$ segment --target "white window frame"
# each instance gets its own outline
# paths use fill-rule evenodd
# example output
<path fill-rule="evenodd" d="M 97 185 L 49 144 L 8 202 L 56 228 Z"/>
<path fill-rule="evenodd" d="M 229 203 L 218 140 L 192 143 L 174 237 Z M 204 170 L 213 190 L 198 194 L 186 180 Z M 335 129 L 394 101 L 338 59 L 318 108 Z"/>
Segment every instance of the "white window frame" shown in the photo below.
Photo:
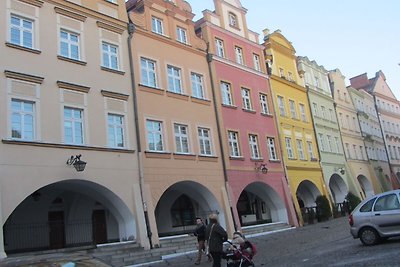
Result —
<path fill-rule="evenodd" d="M 267 144 L 269 152 L 269 160 L 275 161 L 278 160 L 278 156 L 277 151 L 275 145 L 275 138 L 271 137 L 267 137 Z"/>
<path fill-rule="evenodd" d="M 222 58 L 226 57 L 225 56 L 224 41 L 218 38 L 215 39 L 216 49 L 216 55 Z"/>
<path fill-rule="evenodd" d="M 241 88 L 242 101 L 243 109 L 248 110 L 252 110 L 251 95 L 251 93 L 249 89 L 245 88 Z"/>
<path fill-rule="evenodd" d="M 296 139 L 296 144 L 297 148 L 298 156 L 300 160 L 306 160 L 303 146 L 303 140 L 301 139 Z"/>
<path fill-rule="evenodd" d="M 322 133 L 318 133 L 318 139 L 320 146 L 320 150 L 322 151 L 326 151 L 325 146 L 325 142 L 324 138 L 325 139 L 323 134 Z"/>
<path fill-rule="evenodd" d="M 36 102 L 34 101 L 19 98 L 13 97 L 12 96 L 10 105 L 11 109 L 11 115 L 10 119 L 11 125 L 10 137 L 13 139 L 17 140 L 21 140 L 32 141 L 36 139 Z M 21 137 L 17 137 L 13 136 L 13 128 L 14 123 L 13 118 L 16 113 L 20 116 L 20 121 L 19 125 Z M 30 130 L 31 130 L 32 134 L 31 138 L 28 138 L 27 133 L 26 125 L 26 121 L 28 117 L 32 117 L 32 126 Z M 17 103 L 18 102 L 19 103 L 21 108 L 17 110 L 13 110 L 13 103 Z M 25 104 L 29 104 L 32 105 L 32 111 L 25 110 Z"/>
<path fill-rule="evenodd" d="M 289 100 L 289 106 L 292 120 L 293 119 L 297 119 L 297 114 L 295 101 L 290 99 Z"/>
<path fill-rule="evenodd" d="M 260 93 L 259 95 L 260 99 L 261 111 L 262 114 L 270 114 L 269 111 L 268 100 L 268 96 L 266 94 Z"/>
<path fill-rule="evenodd" d="M 318 107 L 317 103 L 312 103 L 313 110 L 314 112 L 314 116 L 319 117 Z"/>
<path fill-rule="evenodd" d="M 291 137 L 285 137 L 285 143 L 288 159 L 295 159 L 293 151 Z"/>
<path fill-rule="evenodd" d="M 59 34 L 60 33 L 59 53 L 61 56 L 75 60 L 80 60 L 81 58 L 80 38 L 80 34 L 63 28 L 60 28 Z M 75 58 L 72 54 L 72 47 L 76 47 L 78 55 Z M 67 48 L 67 52 L 65 55 L 63 52 L 62 45 L 66 44 Z M 68 34 L 66 39 L 62 37 L 62 33 Z M 75 41 L 71 40 L 72 35 L 76 37 L 77 41 Z"/>
<path fill-rule="evenodd" d="M 233 106 L 233 99 L 232 95 L 231 84 L 230 84 L 226 82 L 221 82 L 220 86 L 221 88 L 222 104 L 224 105 Z"/>
<path fill-rule="evenodd" d="M 261 159 L 261 156 L 259 148 L 258 140 L 258 136 L 254 134 L 249 134 L 248 140 L 249 140 L 250 151 L 251 155 L 251 159 L 255 159 L 256 160 Z"/>
<path fill-rule="evenodd" d="M 105 41 L 102 41 L 101 45 L 102 57 L 102 66 L 106 68 L 116 70 L 120 70 L 119 50 L 119 46 Z M 116 62 L 116 66 L 114 66 L 114 61 Z M 113 51 L 115 48 L 115 52 Z"/>
<path fill-rule="evenodd" d="M 228 15 L 229 21 L 229 25 L 233 27 L 238 28 L 238 23 L 236 14 L 235 14 L 231 12 L 230 11 Z"/>
<path fill-rule="evenodd" d="M 315 159 L 313 145 L 312 141 L 308 141 L 306 142 L 307 144 L 307 148 L 310 159 L 311 160 Z"/>
<path fill-rule="evenodd" d="M 183 154 L 190 154 L 191 148 L 190 150 L 189 133 L 189 129 L 188 125 L 183 124 L 179 123 L 174 123 L 173 128 L 174 126 L 174 131 L 175 149 L 176 153 Z"/>
<path fill-rule="evenodd" d="M 188 44 L 187 34 L 187 30 L 183 28 L 178 26 L 176 29 L 177 39 L 177 41 L 184 44 Z"/>
<path fill-rule="evenodd" d="M 173 92 L 178 94 L 182 94 L 183 93 L 182 82 L 182 78 L 181 69 L 177 67 L 171 65 L 167 65 L 167 69 L 168 85 L 168 91 Z"/>
<path fill-rule="evenodd" d="M 64 127 L 63 125 L 64 133 L 64 143 L 68 144 L 79 145 L 83 145 L 85 142 L 85 131 L 84 116 L 84 112 L 85 112 L 83 108 L 79 108 L 65 105 L 63 109 L 63 117 Z M 66 140 L 66 128 L 65 124 L 68 122 L 71 123 L 72 140 L 70 142 Z M 77 130 L 76 127 L 76 123 L 79 123 L 81 128 L 82 136 L 81 135 L 81 140 L 77 140 L 76 135 Z M 65 117 L 65 113 L 66 109 L 67 109 L 71 110 L 72 114 L 72 118 L 67 118 Z M 81 117 L 79 118 L 75 118 L 73 114 L 77 112 L 80 112 Z"/>
<path fill-rule="evenodd" d="M 146 131 L 147 147 L 148 151 L 155 152 L 165 152 L 164 138 L 163 127 L 163 122 L 158 120 L 148 119 L 146 121 Z M 161 143 L 161 148 L 159 149 L 156 144 L 159 139 Z M 154 143 L 150 143 L 150 139 L 155 141 Z M 153 126 L 158 126 L 158 130 L 156 127 Z M 152 144 L 154 148 L 151 147 Z M 151 126 L 151 128 L 148 127 Z"/>
<path fill-rule="evenodd" d="M 278 95 L 277 98 L 278 105 L 280 116 L 286 117 L 286 113 L 285 104 L 284 97 Z"/>
<path fill-rule="evenodd" d="M 193 72 L 191 72 L 191 76 L 192 92 L 192 96 L 199 99 L 205 99 L 204 83 L 204 79 L 203 75 Z"/>
<path fill-rule="evenodd" d="M 230 157 L 237 158 L 241 157 L 241 153 L 239 141 L 239 133 L 235 131 L 228 131 L 228 141 L 230 153 Z"/>
<path fill-rule="evenodd" d="M 157 78 L 156 67 L 157 69 L 156 61 L 143 57 L 140 58 L 141 78 L 141 83 L 146 86 L 150 87 L 157 88 Z M 151 78 L 155 79 L 154 80 L 154 85 L 153 83 Z M 153 68 L 150 66 L 154 66 Z"/>
<path fill-rule="evenodd" d="M 164 35 L 164 33 L 163 20 L 157 17 L 153 16 L 152 17 L 152 32 L 160 35 Z"/>
<path fill-rule="evenodd" d="M 335 143 L 335 147 L 336 151 L 335 152 L 339 154 L 340 152 L 340 144 L 339 137 L 334 137 Z"/>
<path fill-rule="evenodd" d="M 27 48 L 34 49 L 35 45 L 35 20 L 30 18 L 25 17 L 17 14 L 11 13 L 9 19 L 9 42 L 16 45 Z M 19 41 L 15 43 L 12 39 L 12 30 L 17 30 L 18 32 L 19 37 Z M 26 42 L 25 38 L 27 37 L 26 34 L 30 35 L 31 39 L 31 44 L 25 43 Z M 14 25 L 12 22 L 13 18 L 15 18 L 19 20 L 19 25 Z M 24 22 L 28 22 L 31 23 L 31 28 L 28 28 L 24 26 Z"/>
<path fill-rule="evenodd" d="M 332 136 L 331 135 L 327 135 L 327 144 L 329 151 L 330 152 L 334 152 L 332 140 Z"/>
<path fill-rule="evenodd" d="M 198 127 L 198 131 L 199 149 L 200 147 L 199 152 L 201 156 L 212 156 L 213 154 L 212 144 L 211 131 L 209 128 L 202 127 Z"/>
<path fill-rule="evenodd" d="M 253 53 L 253 57 L 254 69 L 257 71 L 261 71 L 260 56 L 257 54 Z"/>
<path fill-rule="evenodd" d="M 235 50 L 236 62 L 237 63 L 241 65 L 245 65 L 244 64 L 243 49 L 241 47 L 237 46 L 235 46 Z"/>
<path fill-rule="evenodd" d="M 305 107 L 305 105 L 301 103 L 299 103 L 299 107 L 301 119 L 303 122 L 307 122 L 307 117 Z"/>
<path fill-rule="evenodd" d="M 124 148 L 126 147 L 125 136 L 125 116 L 123 115 L 109 112 L 107 115 L 107 119 L 108 139 L 108 145 L 113 148 Z M 118 144 L 118 136 L 120 132 L 122 139 L 122 145 Z M 110 136 L 110 131 L 112 131 L 112 136 Z M 113 142 L 111 141 L 111 137 L 113 137 Z M 112 121 L 110 123 L 110 119 L 111 117 Z"/>

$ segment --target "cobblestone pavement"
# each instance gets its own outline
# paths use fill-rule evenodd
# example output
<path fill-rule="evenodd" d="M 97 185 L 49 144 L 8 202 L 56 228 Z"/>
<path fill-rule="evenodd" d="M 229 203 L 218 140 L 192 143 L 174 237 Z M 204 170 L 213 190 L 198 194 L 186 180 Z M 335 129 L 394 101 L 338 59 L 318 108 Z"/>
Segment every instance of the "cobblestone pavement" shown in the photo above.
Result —
<path fill-rule="evenodd" d="M 349 228 L 347 217 L 343 217 L 316 224 L 282 232 L 250 238 L 250 240 L 256 244 L 258 252 L 254 259 L 256 266 L 275 266 L 279 267 L 290 266 L 351 266 L 400 266 L 400 262 L 398 258 L 399 252 L 400 239 L 394 239 L 372 247 L 363 246 L 358 239 L 353 239 L 349 232 Z M 194 266 L 195 254 L 192 253 L 182 256 L 165 260 L 161 262 L 148 264 L 149 267 L 159 267 L 166 266 L 183 267 Z M 200 266 L 213 266 L 207 262 L 203 262 Z"/>

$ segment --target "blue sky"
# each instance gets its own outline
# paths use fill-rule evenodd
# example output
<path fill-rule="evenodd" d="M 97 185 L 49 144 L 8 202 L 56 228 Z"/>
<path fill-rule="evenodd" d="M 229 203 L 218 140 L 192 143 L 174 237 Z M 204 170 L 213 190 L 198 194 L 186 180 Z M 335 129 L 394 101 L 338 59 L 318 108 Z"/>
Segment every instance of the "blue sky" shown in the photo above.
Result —
<path fill-rule="evenodd" d="M 339 68 L 346 77 L 346 84 L 350 84 L 347 79 L 366 72 L 369 78 L 374 77 L 377 71 L 382 70 L 385 74 L 389 85 L 396 96 L 400 101 L 400 40 L 400 0 L 367 1 L 363 0 L 339 0 L 327 2 L 315 0 L 291 1 L 241 0 L 242 5 L 248 10 L 247 17 L 248 27 L 262 36 L 262 30 L 267 28 L 273 31 L 280 29 L 287 39 L 292 42 L 299 56 L 305 56 L 323 66 L 328 70 Z M 193 11 L 196 15 L 195 20 L 199 19 L 204 9 L 214 10 L 214 0 L 188 0 L 192 7 Z"/>

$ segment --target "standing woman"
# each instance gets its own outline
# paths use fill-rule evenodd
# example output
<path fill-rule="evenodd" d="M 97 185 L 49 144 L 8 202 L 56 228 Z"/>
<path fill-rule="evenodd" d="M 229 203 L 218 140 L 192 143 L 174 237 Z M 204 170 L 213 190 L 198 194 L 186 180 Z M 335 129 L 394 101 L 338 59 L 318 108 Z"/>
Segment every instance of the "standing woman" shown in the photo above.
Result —
<path fill-rule="evenodd" d="M 223 248 L 223 243 L 228 240 L 227 239 L 227 233 L 223 227 L 218 223 L 218 215 L 216 214 L 212 214 L 208 217 L 210 222 L 207 226 L 206 231 L 206 238 L 209 249 L 209 251 L 213 259 L 213 267 L 221 267 L 221 263 Z"/>

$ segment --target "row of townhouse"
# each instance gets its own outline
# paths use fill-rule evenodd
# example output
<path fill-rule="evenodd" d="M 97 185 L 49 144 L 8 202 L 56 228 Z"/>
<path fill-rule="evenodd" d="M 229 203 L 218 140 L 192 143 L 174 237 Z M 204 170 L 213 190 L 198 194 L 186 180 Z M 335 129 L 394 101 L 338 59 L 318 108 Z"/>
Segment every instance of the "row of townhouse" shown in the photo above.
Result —
<path fill-rule="evenodd" d="M 0 25 L 1 46 L 0 107 L 0 220 L 4 229 L 0 233 L 0 256 L 22 251 L 53 249 L 90 244 L 133 241 L 146 248 L 160 246 L 160 238 L 192 232 L 196 217 L 206 218 L 209 213 L 218 213 L 222 225 L 231 233 L 237 229 L 246 230 L 249 226 L 280 222 L 296 226 L 304 224 L 305 210 L 315 208 L 316 196 L 325 195 L 334 207 L 341 204 L 349 192 L 363 197 L 399 186 L 400 172 L 399 104 L 387 85 L 383 73 L 379 72 L 373 80 L 363 75 L 350 79 L 352 87 L 346 87 L 343 75 L 338 70 L 328 71 L 306 57 L 297 57 L 293 45 L 278 31 L 265 31 L 263 43 L 259 44 L 259 35 L 247 28 L 246 10 L 239 1 L 215 0 L 215 11 L 204 10 L 202 19 L 195 22 L 190 4 L 182 0 L 57 0 L 5 0 L 0 3 L 0 17 L 5 18 Z"/>

